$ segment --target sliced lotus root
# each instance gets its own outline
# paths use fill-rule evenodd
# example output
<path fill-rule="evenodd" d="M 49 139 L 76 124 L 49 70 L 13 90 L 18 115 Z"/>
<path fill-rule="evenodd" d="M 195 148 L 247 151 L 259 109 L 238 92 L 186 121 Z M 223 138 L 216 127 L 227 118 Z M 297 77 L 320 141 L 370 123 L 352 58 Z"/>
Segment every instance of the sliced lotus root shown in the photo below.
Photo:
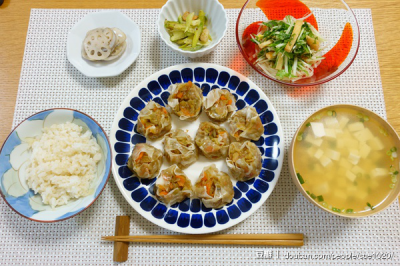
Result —
<path fill-rule="evenodd" d="M 118 28 L 112 28 L 112 29 L 117 37 L 117 45 L 115 46 L 119 46 L 118 45 L 123 43 L 124 41 L 125 43 L 126 37 L 126 36 L 124 32 Z"/>
<path fill-rule="evenodd" d="M 109 43 L 108 43 L 110 48 L 113 49 L 116 47 L 117 43 L 117 36 L 113 30 L 114 29 L 108 28 L 104 28 L 103 31 L 103 33 L 109 41 Z"/>
<path fill-rule="evenodd" d="M 123 43 L 118 45 L 111 54 L 108 58 L 104 59 L 106 61 L 110 61 L 120 57 L 124 52 L 126 50 L 127 44 L 125 40 Z"/>
<path fill-rule="evenodd" d="M 81 55 L 84 59 L 91 60 L 87 55 L 85 48 L 83 44 L 82 42 Z"/>
<path fill-rule="evenodd" d="M 109 57 L 112 51 L 112 49 L 109 45 L 109 39 L 103 34 L 103 30 L 102 29 L 98 29 L 94 31 L 89 33 L 88 34 L 84 40 L 83 44 L 87 55 L 91 60 L 103 60 L 108 57 Z"/>

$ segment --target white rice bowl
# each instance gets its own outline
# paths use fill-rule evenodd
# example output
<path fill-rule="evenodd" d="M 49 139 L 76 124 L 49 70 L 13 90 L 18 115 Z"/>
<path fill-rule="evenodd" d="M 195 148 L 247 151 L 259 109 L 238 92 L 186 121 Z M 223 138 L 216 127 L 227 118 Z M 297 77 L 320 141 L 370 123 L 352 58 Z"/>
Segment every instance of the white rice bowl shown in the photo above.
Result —
<path fill-rule="evenodd" d="M 43 133 L 40 137 L 29 140 L 32 150 L 32 152 L 26 172 L 28 186 L 36 193 L 41 195 L 43 203 L 49 205 L 53 208 L 66 204 L 71 200 L 87 196 L 95 192 L 90 187 L 91 182 L 96 176 L 97 163 L 102 159 L 102 150 L 89 129 L 84 133 L 82 127 L 72 123 L 68 122 L 63 124 L 55 124 L 48 128 L 43 128 Z"/>

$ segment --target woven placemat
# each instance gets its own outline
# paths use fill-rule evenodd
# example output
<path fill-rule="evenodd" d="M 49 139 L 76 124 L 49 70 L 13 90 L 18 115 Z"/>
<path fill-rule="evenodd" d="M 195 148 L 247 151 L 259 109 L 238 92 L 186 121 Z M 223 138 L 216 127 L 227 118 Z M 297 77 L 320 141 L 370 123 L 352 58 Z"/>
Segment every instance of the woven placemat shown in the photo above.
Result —
<path fill-rule="evenodd" d="M 372 21 L 371 11 L 364 9 L 354 10 L 360 26 L 361 44 L 358 55 L 352 66 L 340 77 L 324 85 L 312 88 L 297 88 L 283 87 L 264 78 L 247 65 L 238 50 L 235 39 L 234 28 L 239 9 L 226 10 L 230 21 L 227 34 L 215 52 L 203 58 L 191 60 L 174 53 L 159 38 L 156 25 L 159 10 L 121 10 L 139 25 L 142 31 L 142 51 L 136 62 L 118 77 L 99 79 L 85 77 L 69 63 L 66 57 L 66 42 L 69 29 L 88 13 L 101 10 L 56 10 L 32 9 L 31 14 L 15 112 L 14 126 L 33 113 L 52 107 L 64 107 L 78 109 L 92 116 L 109 132 L 114 116 L 121 102 L 140 81 L 158 70 L 177 64 L 188 62 L 209 62 L 229 67 L 247 76 L 262 89 L 274 104 L 282 123 L 285 136 L 286 151 L 291 138 L 299 125 L 309 114 L 327 105 L 339 103 L 358 104 L 386 117 L 386 115 Z M 224 246 L 169 244 L 131 244 L 129 248 L 129 259 L 127 264 L 186 265 L 247 265 L 276 263 L 286 265 L 291 264 L 300 265 L 341 264 L 345 263 L 379 265 L 400 263 L 399 205 L 397 201 L 381 213 L 372 217 L 359 219 L 348 219 L 334 216 L 319 209 L 307 201 L 296 188 L 288 174 L 287 157 L 277 187 L 264 205 L 245 221 L 221 233 L 237 234 L 248 233 L 304 233 L 306 237 L 304 246 L 300 248 L 273 248 L 242 246 Z M 112 264 L 113 243 L 99 241 L 101 236 L 114 234 L 115 215 L 131 215 L 131 234 L 174 234 L 147 221 L 134 211 L 121 195 L 112 177 L 101 196 L 88 210 L 69 220 L 53 224 L 42 224 L 26 220 L 15 213 L 0 199 L 0 265 L 43 265 Z M 382 254 L 389 254 L 390 259 L 382 259 Z"/>

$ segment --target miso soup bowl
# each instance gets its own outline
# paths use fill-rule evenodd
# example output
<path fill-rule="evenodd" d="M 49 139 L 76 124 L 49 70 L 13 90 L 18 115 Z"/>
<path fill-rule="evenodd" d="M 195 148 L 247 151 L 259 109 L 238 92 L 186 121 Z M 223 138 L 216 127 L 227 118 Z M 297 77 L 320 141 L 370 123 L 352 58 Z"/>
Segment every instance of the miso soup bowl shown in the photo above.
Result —
<path fill-rule="evenodd" d="M 335 215 L 351 218 L 356 218 L 370 216 L 382 211 L 398 199 L 400 192 L 400 186 L 398 181 L 394 188 L 390 192 L 382 203 L 371 211 L 358 213 L 341 213 L 335 212 L 324 207 L 319 204 L 309 195 L 301 184 L 297 176 L 294 163 L 296 159 L 294 156 L 294 145 L 296 140 L 298 136 L 301 131 L 309 121 L 311 117 L 322 111 L 326 111 L 331 110 L 337 108 L 350 108 L 358 111 L 374 119 L 386 130 L 388 134 L 392 136 L 395 142 L 396 147 L 400 147 L 400 139 L 395 130 L 387 121 L 375 113 L 369 110 L 355 105 L 340 104 L 338 105 L 333 105 L 322 108 L 310 115 L 299 127 L 294 135 L 289 148 L 288 160 L 289 162 L 289 172 L 296 186 L 303 196 L 309 201 L 316 206 L 325 211 Z M 308 156 L 306 153 L 304 156 Z"/>

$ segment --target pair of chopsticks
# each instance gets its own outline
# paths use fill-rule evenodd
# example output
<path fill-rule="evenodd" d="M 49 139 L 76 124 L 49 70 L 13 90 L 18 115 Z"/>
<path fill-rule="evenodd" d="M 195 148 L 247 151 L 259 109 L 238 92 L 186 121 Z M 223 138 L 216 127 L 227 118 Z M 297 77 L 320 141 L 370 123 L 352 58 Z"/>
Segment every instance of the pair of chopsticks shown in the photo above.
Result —
<path fill-rule="evenodd" d="M 232 234 L 230 235 L 156 235 L 122 236 L 104 236 L 100 239 L 107 241 L 124 242 L 136 242 L 159 243 L 177 243 L 200 244 L 214 244 L 237 245 L 253 245 L 276 246 L 303 246 L 304 242 L 304 238 L 303 234 Z"/>

